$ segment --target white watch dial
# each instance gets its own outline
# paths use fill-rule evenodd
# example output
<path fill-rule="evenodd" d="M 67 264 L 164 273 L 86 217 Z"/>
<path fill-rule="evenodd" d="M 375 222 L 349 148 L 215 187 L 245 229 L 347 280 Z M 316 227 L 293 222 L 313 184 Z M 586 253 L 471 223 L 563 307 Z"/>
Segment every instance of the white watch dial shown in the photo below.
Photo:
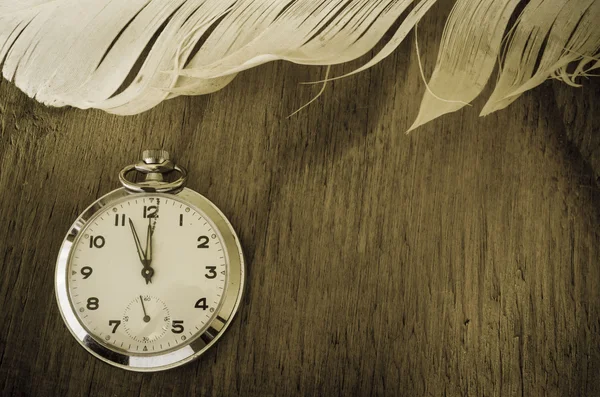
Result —
<path fill-rule="evenodd" d="M 83 228 L 73 246 L 67 267 L 67 287 L 73 309 L 82 324 L 97 341 L 112 349 L 135 355 L 149 355 L 168 351 L 189 343 L 202 333 L 218 312 L 227 288 L 229 264 L 222 237 L 211 219 L 176 196 L 147 194 L 126 197 L 100 210 Z"/>

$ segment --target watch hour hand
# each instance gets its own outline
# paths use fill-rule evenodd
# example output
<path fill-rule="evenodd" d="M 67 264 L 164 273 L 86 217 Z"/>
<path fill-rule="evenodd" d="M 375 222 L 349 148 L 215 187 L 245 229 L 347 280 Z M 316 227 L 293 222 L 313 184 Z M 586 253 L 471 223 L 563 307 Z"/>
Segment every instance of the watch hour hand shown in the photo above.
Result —
<path fill-rule="evenodd" d="M 144 253 L 145 258 L 143 262 L 144 268 L 142 271 L 142 275 L 146 280 L 146 284 L 151 283 L 151 279 L 154 273 L 152 266 L 151 268 L 152 256 L 152 237 L 151 218 L 149 218 L 149 222 L 147 231 L 146 246 Z"/>
<path fill-rule="evenodd" d="M 149 218 L 149 222 L 147 232 L 146 247 L 144 253 L 145 251 L 145 258 L 149 266 L 151 264 L 152 260 L 152 235 L 151 218 Z"/>
<path fill-rule="evenodd" d="M 144 267 L 141 272 L 142 276 L 146 280 L 146 284 L 151 283 L 151 281 L 154 271 L 150 265 L 150 260 L 147 259 L 145 251 L 142 249 L 140 241 L 132 221 L 129 218 L 129 223 L 131 228 L 140 261 Z"/>

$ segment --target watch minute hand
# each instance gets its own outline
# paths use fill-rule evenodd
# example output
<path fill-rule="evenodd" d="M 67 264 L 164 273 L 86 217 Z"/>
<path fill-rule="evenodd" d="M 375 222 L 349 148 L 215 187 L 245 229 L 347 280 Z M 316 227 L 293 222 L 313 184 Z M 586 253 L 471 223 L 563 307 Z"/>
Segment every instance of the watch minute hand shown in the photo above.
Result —
<path fill-rule="evenodd" d="M 144 268 L 141 270 L 141 274 L 146 281 L 146 285 L 152 282 L 151 281 L 154 271 L 150 265 L 150 260 L 147 259 L 146 254 L 144 250 L 142 250 L 140 241 L 132 221 L 129 218 L 129 223 L 133 234 L 136 247 L 140 261 Z"/>
<path fill-rule="evenodd" d="M 140 261 L 145 265 L 146 256 L 145 255 L 144 251 L 142 250 L 140 241 L 132 221 L 130 217 L 129 222 L 129 224 L 131 228 L 134 239 L 136 246 L 136 250 L 137 250 Z"/>

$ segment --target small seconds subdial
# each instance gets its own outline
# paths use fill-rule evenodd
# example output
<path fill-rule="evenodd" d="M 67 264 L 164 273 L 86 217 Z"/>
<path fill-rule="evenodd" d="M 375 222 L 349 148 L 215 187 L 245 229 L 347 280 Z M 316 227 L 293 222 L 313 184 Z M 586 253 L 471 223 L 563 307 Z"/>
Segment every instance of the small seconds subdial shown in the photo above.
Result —
<path fill-rule="evenodd" d="M 130 338 L 139 343 L 146 344 L 152 343 L 157 341 L 165 335 L 172 325 L 171 315 L 167 306 L 162 300 L 156 297 L 148 295 L 139 295 L 128 304 L 122 317 L 123 327 L 124 331 Z"/>

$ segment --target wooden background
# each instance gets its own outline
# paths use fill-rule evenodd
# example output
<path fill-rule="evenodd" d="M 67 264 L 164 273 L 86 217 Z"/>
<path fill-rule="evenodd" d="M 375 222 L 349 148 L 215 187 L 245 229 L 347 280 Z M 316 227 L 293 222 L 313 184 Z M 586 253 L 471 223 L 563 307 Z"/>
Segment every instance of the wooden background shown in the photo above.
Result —
<path fill-rule="evenodd" d="M 294 117 L 286 118 L 320 89 L 297 84 L 322 77 L 325 70 L 277 62 L 242 74 L 227 88 L 211 96 L 174 99 L 138 117 L 117 117 L 97 111 L 46 108 L 23 95 L 7 81 L 0 82 L 0 392 L 4 396 L 188 396 L 334 396 L 600 396 L 600 194 L 596 179 L 600 166 L 598 99 L 600 83 L 592 81 L 582 90 L 551 82 L 524 96 L 507 110 L 482 119 L 476 117 L 484 102 L 438 120 L 409 135 L 403 134 L 415 117 L 422 92 L 412 35 L 393 56 L 366 73 L 333 83 L 316 104 Z M 215 347 L 191 365 L 161 373 L 140 375 L 113 368 L 89 356 L 70 335 L 60 317 L 54 296 L 53 279 L 56 254 L 70 224 L 91 201 L 118 186 L 117 172 L 148 147 L 165 147 L 191 171 L 189 186 L 210 198 L 227 214 L 240 235 L 248 261 L 248 290 L 235 323 Z M 434 8 L 419 30 L 427 73 L 431 73 L 447 7 Z M 333 68 L 334 75 L 354 69 L 358 63 Z"/>

